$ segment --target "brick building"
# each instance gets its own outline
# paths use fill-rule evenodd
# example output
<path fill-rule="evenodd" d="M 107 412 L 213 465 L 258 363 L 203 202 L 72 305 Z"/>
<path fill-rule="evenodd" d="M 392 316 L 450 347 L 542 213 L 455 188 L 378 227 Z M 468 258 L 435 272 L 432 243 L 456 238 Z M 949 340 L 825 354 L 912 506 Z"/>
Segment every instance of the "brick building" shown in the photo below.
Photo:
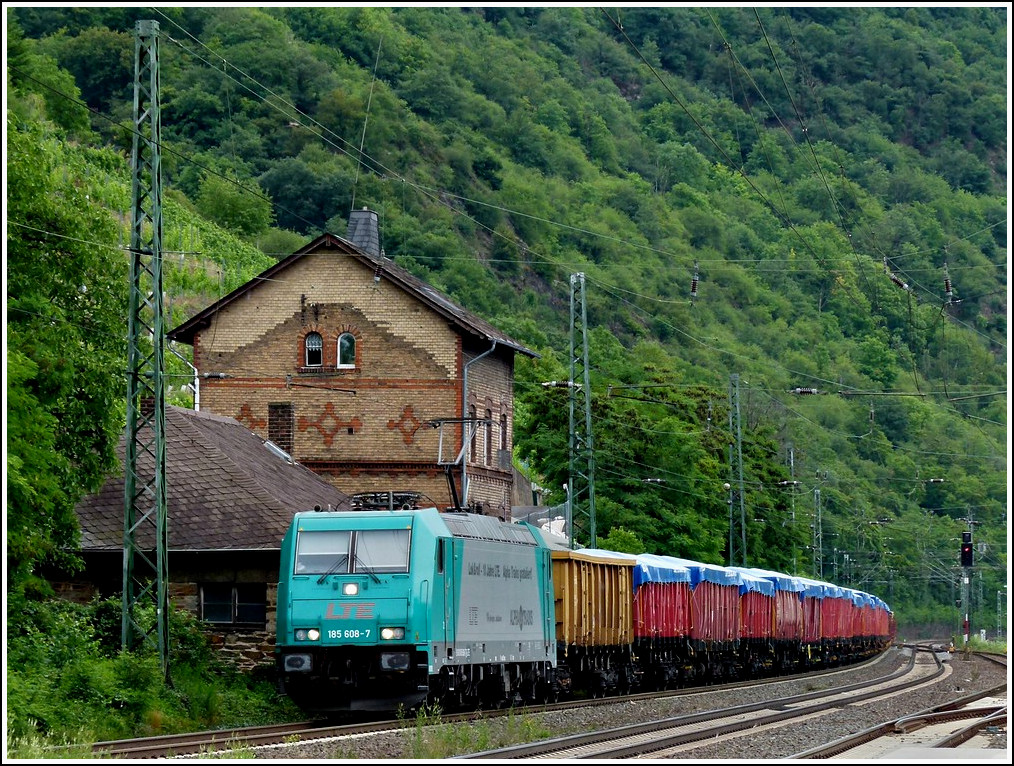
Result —
<path fill-rule="evenodd" d="M 351 213 L 346 239 L 329 233 L 321 236 L 169 332 L 169 339 L 192 345 L 202 409 L 234 418 L 279 447 L 344 493 L 402 501 L 420 495 L 420 504 L 464 508 L 510 520 L 514 475 L 512 463 L 513 377 L 515 355 L 538 356 L 383 256 L 376 213 L 365 208 Z"/>

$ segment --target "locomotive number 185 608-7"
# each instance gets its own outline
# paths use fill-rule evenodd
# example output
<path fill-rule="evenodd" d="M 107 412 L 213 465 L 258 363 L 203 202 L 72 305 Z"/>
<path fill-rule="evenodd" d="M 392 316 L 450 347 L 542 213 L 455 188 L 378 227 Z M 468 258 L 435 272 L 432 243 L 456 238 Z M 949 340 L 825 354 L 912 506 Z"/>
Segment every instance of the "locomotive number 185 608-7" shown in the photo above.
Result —
<path fill-rule="evenodd" d="M 327 631 L 328 638 L 333 639 L 352 639 L 369 638 L 371 633 L 370 629 L 332 629 Z"/>

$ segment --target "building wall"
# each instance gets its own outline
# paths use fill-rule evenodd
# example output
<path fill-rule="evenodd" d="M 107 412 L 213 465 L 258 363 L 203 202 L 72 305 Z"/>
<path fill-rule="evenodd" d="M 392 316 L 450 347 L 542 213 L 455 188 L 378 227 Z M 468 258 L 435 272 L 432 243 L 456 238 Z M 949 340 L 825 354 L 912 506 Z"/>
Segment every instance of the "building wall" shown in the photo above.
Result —
<path fill-rule="evenodd" d="M 243 670 L 251 670 L 259 666 L 273 665 L 277 611 L 277 589 L 279 558 L 279 550 L 238 551 L 176 552 L 170 555 L 171 577 L 169 585 L 169 599 L 173 608 L 185 610 L 201 618 L 200 585 L 212 583 L 265 585 L 265 625 L 258 628 L 204 624 L 204 631 L 222 658 Z"/>
<path fill-rule="evenodd" d="M 510 520 L 513 480 L 511 453 L 513 430 L 513 366 L 510 358 L 492 353 L 482 357 L 480 351 L 469 366 L 467 374 L 468 386 L 467 403 L 468 413 L 474 412 L 476 418 L 492 420 L 490 424 L 479 424 L 466 452 L 466 495 L 462 504 L 476 503 L 481 505 L 487 515 L 494 515 L 504 520 Z"/>
<path fill-rule="evenodd" d="M 277 609 L 277 582 L 268 581 L 266 587 L 267 622 L 263 629 L 249 628 L 224 628 L 205 623 L 203 629 L 214 649 L 218 652 L 221 659 L 232 664 L 240 670 L 249 671 L 262 666 L 273 666 Z M 170 604 L 175 608 L 186 610 L 200 617 L 199 583 L 172 581 L 169 587 Z"/>
<path fill-rule="evenodd" d="M 462 352 L 462 336 L 443 317 L 383 277 L 376 281 L 374 272 L 356 259 L 336 251 L 319 251 L 295 260 L 280 278 L 263 282 L 220 311 L 194 339 L 194 363 L 202 375 L 200 395 L 201 409 L 236 418 L 257 434 L 280 444 L 298 461 L 309 467 L 343 492 L 418 491 L 441 508 L 453 501 L 444 464 L 454 459 L 461 447 L 461 422 L 436 427 L 432 422 L 462 418 L 462 364 L 488 350 L 483 348 Z M 478 360 L 468 371 L 469 400 L 481 418 L 488 409 L 496 421 L 488 434 L 483 428 L 477 436 L 482 447 L 467 472 L 472 480 L 468 498 L 489 513 L 509 518 L 512 474 L 500 451 L 501 416 L 506 416 L 508 450 L 513 417 L 512 354 L 501 351 Z M 337 342 L 343 332 L 356 338 L 356 365 L 350 369 L 337 367 Z M 323 365 L 317 369 L 305 365 L 304 340 L 311 331 L 323 336 Z M 451 472 L 461 502 L 460 467 Z M 489 460 L 485 448 L 486 439 L 495 440 Z"/>

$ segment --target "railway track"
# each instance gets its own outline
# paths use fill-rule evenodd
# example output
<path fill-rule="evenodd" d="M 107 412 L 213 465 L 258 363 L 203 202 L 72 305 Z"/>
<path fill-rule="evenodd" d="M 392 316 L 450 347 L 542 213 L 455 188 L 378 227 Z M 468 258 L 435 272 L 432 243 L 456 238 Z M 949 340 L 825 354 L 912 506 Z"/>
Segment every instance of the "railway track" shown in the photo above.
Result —
<path fill-rule="evenodd" d="M 334 724 L 320 721 L 217 731 L 94 744 L 95 756 L 140 759 L 183 757 L 232 752 L 247 755 L 247 751 L 267 745 L 287 745 L 297 750 L 304 745 L 312 748 L 314 741 L 361 742 L 364 735 L 391 733 L 421 725 L 417 719 L 411 717 L 404 719 Z M 758 727 L 761 718 L 767 721 L 766 726 L 777 726 L 781 720 L 789 721 L 803 709 L 818 710 L 850 704 L 844 699 L 835 699 L 829 691 L 822 691 L 726 710 L 724 721 L 710 721 L 711 733 L 700 735 L 714 737 L 716 729 L 724 727 L 728 736 L 739 729 Z M 654 699 L 758 687 L 758 682 L 726 684 L 661 692 L 627 695 L 622 698 L 603 698 L 511 709 L 455 714 L 441 713 L 434 717 L 433 723 L 446 724 L 491 719 L 499 716 L 575 710 L 617 703 L 621 699 L 634 705 Z M 583 743 L 597 749 L 593 755 L 571 755 L 559 749 L 580 745 L 573 737 L 567 743 L 555 742 L 556 754 L 541 756 L 524 748 L 548 748 L 550 740 L 537 744 L 456 757 L 486 758 L 549 757 L 626 757 L 645 745 L 639 742 L 615 743 L 617 733 L 590 735 L 601 744 Z M 880 676 L 874 684 L 891 685 L 895 690 L 923 683 L 940 673 L 939 663 L 917 662 L 917 658 L 933 653 L 913 651 L 907 666 L 889 675 Z M 671 721 L 653 721 L 646 726 L 658 732 L 664 727 L 693 726 L 706 729 L 713 714 L 700 713 Z M 812 678 L 825 686 L 829 681 L 817 681 L 822 676 L 831 676 L 846 669 L 836 668 L 820 673 L 767 679 L 765 684 Z M 836 694 L 851 692 L 853 702 L 862 694 L 876 695 L 875 686 L 865 683 L 834 688 Z M 659 748 L 679 748 L 677 738 L 688 734 L 676 732 L 670 742 L 650 746 L 644 752 L 660 753 Z M 272 751 L 285 759 L 285 752 L 276 747 L 252 757 L 268 757 Z M 850 668 L 875 665 L 876 660 Z"/>
<path fill-rule="evenodd" d="M 824 745 L 796 754 L 794 758 L 827 758 L 843 757 L 863 759 L 874 758 L 906 748 L 928 748 L 945 751 L 959 748 L 977 737 L 998 736 L 1007 732 L 1007 684 L 1001 684 L 913 714 L 906 715 Z M 1006 657 L 980 654 L 981 659 L 1007 667 Z"/>
<path fill-rule="evenodd" d="M 228 751 L 238 751 L 269 745 L 289 744 L 317 740 L 345 738 L 400 730 L 417 725 L 416 718 L 405 718 L 340 724 L 321 720 L 252 727 L 225 729 L 94 743 L 92 749 L 95 756 L 106 758 L 155 759 L 191 756 Z M 528 713 L 574 710 L 583 707 L 594 707 L 615 704 L 617 698 L 608 697 L 524 707 L 521 711 Z M 518 708 L 473 712 L 441 713 L 435 718 L 442 724 L 466 722 L 482 718 L 491 718 L 518 713 Z M 776 683 L 793 678 L 815 678 L 839 672 L 842 667 L 819 672 L 776 677 L 762 681 L 738 682 L 707 686 L 710 691 L 731 690 L 768 683 Z M 680 689 L 624 695 L 623 700 L 633 702 L 692 693 L 700 690 L 694 687 Z M 876 660 L 851 667 L 861 667 L 874 664 Z"/>
<path fill-rule="evenodd" d="M 937 656 L 932 653 L 932 662 L 917 662 L 922 653 L 913 652 L 908 667 L 881 679 L 760 702 L 592 732 L 535 743 L 462 756 L 462 758 L 485 758 L 618 759 L 648 756 L 655 758 L 673 757 L 679 747 L 719 737 L 753 730 L 758 727 L 796 720 L 830 708 L 912 687 L 932 680 L 945 671 Z"/>

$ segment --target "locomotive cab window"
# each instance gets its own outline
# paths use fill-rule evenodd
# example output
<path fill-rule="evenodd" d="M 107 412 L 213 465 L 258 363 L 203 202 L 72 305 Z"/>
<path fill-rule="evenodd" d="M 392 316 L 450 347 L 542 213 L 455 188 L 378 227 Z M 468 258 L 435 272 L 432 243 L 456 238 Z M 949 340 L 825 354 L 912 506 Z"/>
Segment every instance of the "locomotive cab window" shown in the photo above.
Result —
<path fill-rule="evenodd" d="M 300 531 L 297 538 L 295 557 L 295 574 L 348 573 L 349 552 L 351 547 L 351 531 L 322 530 L 320 531 Z"/>
<path fill-rule="evenodd" d="M 201 619 L 206 622 L 221 626 L 228 625 L 239 627 L 252 627 L 263 628 L 266 623 L 266 585 L 257 583 L 236 584 L 230 583 L 205 583 L 200 586 L 200 599 Z"/>
<path fill-rule="evenodd" d="M 353 562 L 353 571 L 369 571 L 387 573 L 404 573 L 409 571 L 409 529 L 398 530 L 365 530 L 357 532 L 355 536 L 355 554 Z"/>
<path fill-rule="evenodd" d="M 294 568 L 296 574 L 309 575 L 313 574 L 388 573 L 405 573 L 409 571 L 409 553 L 410 531 L 406 529 L 391 530 L 359 530 L 355 531 L 315 530 L 300 531 L 297 538 Z"/>

